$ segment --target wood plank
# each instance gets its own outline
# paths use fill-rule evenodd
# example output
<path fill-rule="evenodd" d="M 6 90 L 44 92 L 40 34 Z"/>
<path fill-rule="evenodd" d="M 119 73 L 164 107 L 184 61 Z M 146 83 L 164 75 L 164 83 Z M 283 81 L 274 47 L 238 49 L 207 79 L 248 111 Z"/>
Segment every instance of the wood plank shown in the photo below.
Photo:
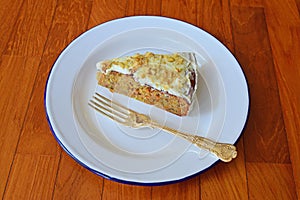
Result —
<path fill-rule="evenodd" d="M 44 94 L 45 85 L 48 75 L 51 66 L 55 59 L 54 55 L 51 57 L 43 56 L 39 68 L 33 89 L 30 100 L 30 103 L 26 115 L 24 122 L 22 131 L 17 148 L 17 152 L 21 154 L 51 155 L 55 155 L 60 154 L 61 149 L 57 143 L 50 130 L 49 125 L 46 118 L 45 112 L 44 101 L 44 96 L 40 94 Z"/>
<path fill-rule="evenodd" d="M 238 6 L 243 7 L 241 6 L 248 7 L 264 7 L 265 1 L 267 0 L 250 0 L 252 1 L 246 0 L 231 0 L 230 3 L 231 6 Z"/>
<path fill-rule="evenodd" d="M 58 156 L 47 155 L 43 155 L 17 154 L 14 162 L 15 164 L 12 170 L 3 199 L 51 199 L 54 186 L 56 171 L 59 160 Z M 27 174 L 30 173 L 30 176 Z"/>
<path fill-rule="evenodd" d="M 298 10 L 298 14 L 300 15 L 300 0 L 296 0 L 296 2 Z"/>
<path fill-rule="evenodd" d="M 298 26 L 300 25 L 300 21 L 299 12 L 297 8 L 297 4 L 296 4 L 295 0 L 287 0 L 283 1 L 279 1 L 274 4 L 274 2 L 270 1 L 265 1 L 265 11 L 268 25 L 269 24 L 275 24 L 279 27 L 284 26 Z"/>
<path fill-rule="evenodd" d="M 27 114 L 22 135 L 18 148 L 18 153 L 43 154 L 58 154 L 58 146 L 53 136 L 50 131 L 44 112 L 44 96 L 40 94 L 44 94 L 45 85 L 50 69 L 61 51 L 74 39 L 79 35 L 86 30 L 86 26 L 88 22 L 89 15 L 89 11 L 91 8 L 91 1 L 73 1 L 65 1 L 67 0 L 58 2 L 58 3 L 50 32 L 48 38 L 40 67 L 31 99 L 31 103 Z M 42 116 L 37 116 L 38 112 Z"/>
<path fill-rule="evenodd" d="M 38 73 L 33 90 L 24 126 L 17 150 L 19 158 L 28 155 L 35 157 L 41 155 L 55 156 L 59 161 L 61 150 L 50 131 L 44 112 L 44 100 L 43 96 L 45 84 L 52 65 L 59 54 L 66 46 L 70 42 L 79 35 L 86 30 L 92 3 L 91 1 L 76 1 L 59 1 L 57 5 L 51 28 L 49 32 L 48 38 L 40 65 Z M 55 182 L 60 183 L 62 182 L 64 177 L 60 176 L 55 180 L 57 171 L 59 167 L 62 168 L 62 174 L 66 166 L 52 165 L 53 173 L 44 173 L 50 178 L 54 178 L 54 181 L 48 183 L 42 182 L 42 175 L 39 179 L 38 175 L 35 180 L 31 180 L 31 170 L 27 170 L 27 174 L 22 174 L 22 177 L 15 177 L 17 174 L 12 173 L 10 179 L 13 179 L 12 185 L 15 184 L 23 179 L 28 179 L 29 183 L 34 185 L 33 181 L 41 183 L 40 187 L 49 188 L 52 190 L 49 194 L 53 194 L 52 193 L 55 188 Z M 77 172 L 79 176 L 85 176 L 74 160 L 69 167 L 74 167 L 72 173 L 75 177 Z M 66 182 L 64 186 L 69 189 L 73 187 L 73 191 L 78 190 L 71 182 Z M 59 197 L 64 195 L 65 190 L 55 190 L 55 196 Z M 22 167 L 22 162 L 15 162 L 12 169 L 18 169 Z M 86 185 L 86 180 L 83 178 L 75 180 L 80 185 Z M 89 184 L 90 189 L 86 191 L 99 189 L 97 185 Z M 28 186 L 25 184 L 20 184 L 19 188 L 22 192 Z M 28 159 L 28 165 L 34 165 L 34 159 Z M 44 199 L 48 197 L 45 193 L 40 192 L 42 197 L 38 199 Z"/>
<path fill-rule="evenodd" d="M 54 192 L 53 199 L 101 199 L 101 193 L 103 181 L 102 179 L 78 164 L 68 155 L 64 151 L 61 156 L 61 160 Z"/>
<path fill-rule="evenodd" d="M 161 15 L 164 16 L 181 20 L 192 24 L 197 25 L 197 2 L 193 0 L 179 0 L 174 3 L 174 1 L 170 0 L 162 0 L 161 11 Z"/>
<path fill-rule="evenodd" d="M 201 199 L 200 196 L 200 183 L 199 176 L 197 176 L 190 179 L 186 180 L 182 182 L 176 183 L 170 185 L 160 186 L 154 186 L 152 189 L 152 199 L 163 200 L 183 200 L 181 199 L 188 200 L 192 200 Z"/>
<path fill-rule="evenodd" d="M 125 200 L 138 199 L 151 199 L 151 187 L 147 187 L 131 185 L 121 184 L 116 182 L 105 180 L 104 183 L 103 187 L 103 191 L 102 200 L 120 199 Z"/>
<path fill-rule="evenodd" d="M 245 161 L 243 150 L 244 150 L 243 143 L 243 138 L 241 138 L 237 144 L 238 156 L 237 158 L 229 163 L 219 163 L 214 166 L 201 175 L 201 200 L 212 199 L 248 199 L 247 176 L 245 166 L 244 160 Z"/>
<path fill-rule="evenodd" d="M 95 0 L 93 3 L 92 11 L 91 11 L 89 23 L 89 28 L 93 27 L 102 23 L 118 18 L 124 17 L 126 13 L 126 3 L 128 2 L 121 0 Z"/>
<path fill-rule="evenodd" d="M 21 131 L 23 127 L 24 118 L 27 110 L 31 92 L 33 86 L 40 57 L 33 57 L 29 58 L 13 56 L 2 56 L 0 60 L 0 91 L 1 95 L 0 102 L 0 125 L 1 129 L 0 136 L 0 158 L 1 162 L 0 173 L 0 196 L 2 196 L 13 160 Z"/>
<path fill-rule="evenodd" d="M 160 15 L 161 11 L 161 0 L 150 0 L 146 1 L 136 0 L 128 0 L 127 3 L 126 14 L 127 16 L 136 15 Z"/>
<path fill-rule="evenodd" d="M 235 53 L 246 75 L 249 87 L 250 97 L 250 110 L 247 125 L 244 134 L 246 161 L 252 161 L 286 163 L 290 163 L 288 146 L 279 97 L 278 89 L 272 55 L 265 18 L 264 11 L 262 8 L 253 8 L 233 6 L 231 9 L 232 13 L 232 19 L 233 35 L 235 47 Z"/>
<path fill-rule="evenodd" d="M 31 0 L 27 0 L 23 3 L 15 26 L 10 38 L 4 51 L 4 54 L 9 55 L 20 55 L 37 56 L 41 56 L 44 48 L 45 42 L 47 38 L 49 29 L 52 21 L 52 18 L 56 4 L 56 2 L 52 0 L 39 1 Z"/>
<path fill-rule="evenodd" d="M 231 26 L 231 19 L 230 12 L 229 1 L 209 0 L 203 0 L 202 4 L 198 3 L 198 14 L 197 16 L 198 20 L 198 25 L 206 31 L 208 32 L 218 39 L 229 49 L 233 52 L 234 50 L 232 35 Z M 218 13 L 217 15 L 214 13 Z"/>
<path fill-rule="evenodd" d="M 300 27 L 291 27 L 283 26 L 279 27 L 274 24 L 270 24 L 269 28 L 270 40 L 272 45 L 272 49 L 274 56 L 276 72 L 276 76 L 278 81 L 281 103 L 283 111 L 286 130 L 289 146 L 289 152 L 293 170 L 294 178 L 296 185 L 298 196 L 300 196 L 300 147 L 299 143 L 300 139 L 300 120 L 300 84 L 299 80 L 300 74 L 300 45 Z"/>
<path fill-rule="evenodd" d="M 289 199 L 293 200 L 297 199 L 297 195 L 295 191 L 295 185 L 293 180 L 292 169 L 290 164 L 284 164 L 262 163 L 247 163 L 248 178 L 249 194 L 249 199 L 284 199 L 288 200 Z"/>
<path fill-rule="evenodd" d="M 0 55 L 1 55 L 9 39 L 9 37 L 11 33 L 14 28 L 15 23 L 20 9 L 23 2 L 24 1 L 11 1 L 1 0 L 0 3 L 1 7 L 0 8 Z M 9 9 L 9 13 L 8 11 Z"/>
<path fill-rule="evenodd" d="M 93 2 L 90 0 L 59 0 L 57 4 L 55 14 L 49 34 L 47 42 L 44 49 L 44 56 L 51 57 L 51 56 L 58 57 L 62 50 L 73 40 L 85 31 L 87 30 L 87 24 L 90 16 L 91 9 Z M 51 67 L 55 58 L 52 58 L 48 64 L 48 69 Z"/>
<path fill-rule="evenodd" d="M 281 12 L 279 16 L 277 12 L 281 9 L 282 4 L 273 4 L 270 2 L 266 2 L 266 18 L 268 25 L 268 29 L 270 37 L 271 45 L 274 56 L 276 75 L 278 82 L 282 107 L 284 115 L 284 120 L 288 139 L 290 156 L 293 170 L 294 178 L 296 185 L 298 197 L 300 197 L 300 147 L 299 143 L 300 139 L 300 132 L 299 134 L 300 126 L 300 103 L 300 85 L 299 81 L 300 73 L 300 57 L 299 59 L 300 51 L 299 45 L 300 43 L 300 11 L 299 13 L 300 4 L 299 0 L 294 1 L 288 0 L 282 11 L 286 14 L 284 16 Z"/>

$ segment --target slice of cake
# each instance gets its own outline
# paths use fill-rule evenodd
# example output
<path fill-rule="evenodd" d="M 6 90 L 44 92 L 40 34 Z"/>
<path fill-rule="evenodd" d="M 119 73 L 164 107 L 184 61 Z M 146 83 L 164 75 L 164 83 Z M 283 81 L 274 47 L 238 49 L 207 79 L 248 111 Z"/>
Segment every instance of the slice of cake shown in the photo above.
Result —
<path fill-rule="evenodd" d="M 197 87 L 197 63 L 194 53 L 187 52 L 170 54 L 157 54 L 149 52 L 143 54 L 136 54 L 132 56 L 128 56 L 101 61 L 96 64 L 97 68 L 97 76 L 98 84 L 107 88 L 112 92 L 116 92 L 155 106 L 180 116 L 186 116 L 190 109 Z"/>

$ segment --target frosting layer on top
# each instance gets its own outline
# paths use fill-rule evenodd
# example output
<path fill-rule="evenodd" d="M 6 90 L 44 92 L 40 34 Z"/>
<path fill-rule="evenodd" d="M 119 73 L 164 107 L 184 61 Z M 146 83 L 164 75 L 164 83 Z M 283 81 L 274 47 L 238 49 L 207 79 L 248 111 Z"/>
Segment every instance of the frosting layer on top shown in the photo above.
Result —
<path fill-rule="evenodd" d="M 197 62 L 194 53 L 188 52 L 184 52 L 169 54 L 155 54 L 151 52 L 148 52 L 144 54 L 136 54 L 132 56 L 128 56 L 106 60 L 101 61 L 96 64 L 97 70 L 102 73 L 107 74 L 113 71 L 133 76 L 134 79 L 142 85 L 147 85 L 155 89 L 166 92 L 173 95 L 185 98 L 190 104 L 194 94 L 196 90 L 197 84 Z"/>

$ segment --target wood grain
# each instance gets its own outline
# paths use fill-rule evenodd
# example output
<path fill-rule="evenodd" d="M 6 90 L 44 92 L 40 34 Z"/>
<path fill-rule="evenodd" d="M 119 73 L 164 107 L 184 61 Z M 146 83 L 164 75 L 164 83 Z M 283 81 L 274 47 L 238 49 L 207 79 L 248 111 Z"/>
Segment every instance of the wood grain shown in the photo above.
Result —
<path fill-rule="evenodd" d="M 284 121 L 286 129 L 289 147 L 290 156 L 293 170 L 294 180 L 296 185 L 298 196 L 300 196 L 300 147 L 299 143 L 300 139 L 300 120 L 299 122 L 300 116 L 300 97 L 299 92 L 300 84 L 298 80 L 300 76 L 300 64 L 299 66 L 300 61 L 299 57 L 300 49 L 298 44 L 300 43 L 300 26 L 295 28 L 290 28 L 278 30 L 274 28 L 270 31 L 271 39 L 274 45 L 272 47 L 274 53 L 275 59 L 276 65 L 275 63 L 280 92 L 280 96 L 284 115 Z M 286 70 L 287 66 L 294 66 L 296 70 Z M 283 42 L 282 38 L 289 38 L 288 42 Z M 286 55 L 282 56 L 279 55 Z"/>
<path fill-rule="evenodd" d="M 60 167 L 58 172 L 55 186 L 55 190 L 53 195 L 53 199 L 101 199 L 103 179 L 100 178 L 91 172 L 87 170 L 83 167 L 78 165 L 79 164 L 74 164 L 74 160 L 67 155 L 64 151 L 61 156 Z"/>
<path fill-rule="evenodd" d="M 18 155 L 14 158 L 14 166 L 10 175 L 11 178 L 9 180 L 4 197 L 4 199 L 51 199 L 54 186 L 55 176 L 59 159 L 60 158 L 56 156 L 46 155 L 38 155 L 34 156 L 30 154 L 26 155 Z"/>
<path fill-rule="evenodd" d="M 293 1 L 289 1 L 289 5 L 285 9 L 289 8 L 288 12 L 289 20 L 284 23 L 275 18 L 277 18 L 271 10 L 279 10 L 278 5 L 268 4 L 267 5 L 268 14 L 266 18 L 268 23 L 268 29 L 270 37 L 272 52 L 273 52 L 277 79 L 279 88 L 280 96 L 284 117 L 284 121 L 286 129 L 290 155 L 298 196 L 300 196 L 300 147 L 299 143 L 300 139 L 300 132 L 299 134 L 300 126 L 300 111 L 299 107 L 300 103 L 300 95 L 299 93 L 300 83 L 298 79 L 300 76 L 300 60 L 299 56 L 300 50 L 299 46 L 300 38 L 299 12 L 297 15 Z"/>
<path fill-rule="evenodd" d="M 126 16 L 139 15 L 160 15 L 161 11 L 161 0 L 150 0 L 146 1 L 134 0 L 129 0 L 127 1 Z"/>
<path fill-rule="evenodd" d="M 82 25 L 86 25 L 89 17 L 89 9 L 91 9 L 91 5 L 90 1 L 64 1 L 66 0 L 58 2 L 58 3 L 53 20 L 53 24 L 49 33 L 48 39 L 45 45 L 45 49 L 39 69 L 32 94 L 31 101 L 26 118 L 23 132 L 18 149 L 18 153 L 28 153 L 33 154 L 37 153 L 48 154 L 57 154 L 56 142 L 50 131 L 48 123 L 44 115 L 37 117 L 35 113 L 44 113 L 44 96 L 39 94 L 44 92 L 46 80 L 47 80 L 48 74 L 58 55 L 67 45 L 70 42 L 87 29 Z M 54 148 L 48 148 L 50 144 Z M 79 13 L 83 13 L 80 16 Z M 73 17 L 77 15 L 79 17 Z"/>
<path fill-rule="evenodd" d="M 235 46 L 235 53 L 246 75 L 249 86 L 250 96 L 250 108 L 248 123 L 244 133 L 246 156 L 247 161 L 273 162 L 288 163 L 290 162 L 288 151 L 288 146 L 281 108 L 277 83 L 275 76 L 275 70 L 272 55 L 265 18 L 264 10 L 260 8 L 252 8 L 238 7 L 234 6 L 232 9 L 232 16 L 233 34 Z M 244 41 L 248 41 L 246 46 Z"/>
<path fill-rule="evenodd" d="M 120 18 L 125 16 L 126 10 L 127 2 L 122 0 L 112 0 L 108 1 L 98 0 L 94 0 L 93 3 L 92 9 L 90 15 L 88 26 L 90 28 L 113 19 Z"/>
<path fill-rule="evenodd" d="M 296 0 L 297 8 L 298 8 L 298 12 L 300 15 L 300 0 Z"/>
<path fill-rule="evenodd" d="M 239 153 L 237 158 L 233 162 L 229 163 L 218 163 L 212 168 L 207 171 L 201 175 L 201 200 L 212 199 L 248 199 L 247 175 L 245 166 L 244 161 L 245 160 L 243 152 L 244 149 L 243 144 L 243 139 L 240 139 L 238 143 L 237 148 Z M 210 189 L 213 188 L 213 190 Z"/>
<path fill-rule="evenodd" d="M 174 3 L 174 1 L 170 0 L 162 0 L 161 11 L 161 15 L 164 16 L 182 20 L 183 21 L 196 25 L 197 23 L 197 1 L 191 0 L 179 0 Z"/>
<path fill-rule="evenodd" d="M 203 0 L 201 4 L 198 1 L 198 12 L 197 16 L 198 26 L 199 26 L 211 34 L 219 40 L 229 49 L 233 52 L 234 50 L 233 40 L 232 38 L 231 21 L 230 8 L 229 1 L 209 0 Z"/>
<path fill-rule="evenodd" d="M 31 90 L 34 84 L 34 79 L 36 75 L 37 68 L 40 57 L 33 57 L 29 58 L 13 56 L 2 56 L 0 60 L 0 90 L 1 94 L 0 103 L 0 108 L 1 112 L 0 117 L 0 124 L 1 128 L 0 137 L 0 161 L 1 165 L 0 170 L 0 195 L 2 196 L 6 186 L 6 182 L 13 161 L 21 131 L 23 127 L 23 123 L 27 110 L 31 92 Z M 11 67 L 13 66 L 20 66 L 18 67 Z M 22 87 L 18 86 L 22 85 Z"/>
<path fill-rule="evenodd" d="M 130 200 L 133 199 L 150 199 L 151 197 L 151 187 L 146 187 L 130 185 L 126 185 L 121 183 L 118 183 L 106 180 L 103 184 L 103 193 L 102 198 L 103 200 L 118 199 Z"/>
<path fill-rule="evenodd" d="M 290 164 L 265 163 L 247 163 L 248 179 L 248 186 L 250 191 L 249 196 L 250 199 L 290 199 L 292 200 L 297 199 L 297 195 L 295 191 L 295 186 L 293 178 L 292 170 Z"/>
<path fill-rule="evenodd" d="M 250 0 L 252 1 L 244 0 L 231 0 L 230 2 L 231 6 L 249 7 L 259 7 L 263 8 L 266 0 Z"/>
<path fill-rule="evenodd" d="M 43 54 L 46 58 L 53 57 L 52 59 L 48 60 L 48 64 L 47 68 L 49 72 L 49 70 L 53 65 L 55 60 L 64 48 L 73 40 L 85 31 L 87 30 L 87 24 L 90 17 L 91 8 L 93 2 L 90 0 L 72 0 L 74 1 L 66 0 L 59 0 L 56 7 L 55 14 L 53 17 L 51 29 L 49 31 L 48 39 L 44 49 L 44 53 Z"/>
<path fill-rule="evenodd" d="M 188 200 L 192 200 L 201 199 L 200 193 L 201 194 L 200 182 L 199 177 L 195 177 L 186 181 L 173 184 L 172 185 L 158 186 L 153 187 L 152 192 L 152 199 L 157 200 L 179 200 L 183 199 Z"/>
<path fill-rule="evenodd" d="M 22 1 L 16 1 L 12 2 L 6 1 L 1 1 L 0 14 L 0 56 L 4 50 L 9 38 L 12 31 L 13 31 L 15 23 L 17 19 L 19 12 L 20 9 L 22 5 Z M 8 9 L 10 12 L 10 14 L 7 14 Z"/>
<path fill-rule="evenodd" d="M 43 52 L 42 61 L 39 60 L 34 66 L 39 66 L 39 70 L 35 82 L 34 87 L 28 87 L 33 88 L 33 92 L 27 92 L 32 95 L 23 127 L 23 131 L 19 141 L 16 158 L 25 161 L 19 162 L 14 162 L 12 166 L 12 172 L 9 174 L 17 179 L 12 179 L 7 186 L 8 192 L 10 192 L 10 185 L 18 185 L 18 194 L 26 195 L 30 197 L 36 193 L 41 195 L 41 199 L 48 199 L 52 198 L 55 182 L 60 180 L 60 176 L 56 180 L 56 176 L 59 165 L 60 153 L 61 150 L 58 146 L 53 136 L 50 131 L 44 112 L 44 100 L 43 96 L 45 84 L 50 69 L 60 51 L 77 36 L 85 30 L 84 25 L 86 25 L 89 15 L 89 8 L 91 8 L 91 2 L 89 1 L 86 3 L 82 1 L 60 1 L 57 5 L 51 28 L 49 33 L 47 42 L 45 45 L 45 51 Z M 53 164 L 51 167 L 52 171 L 44 171 L 44 173 L 53 178 L 42 185 L 48 188 L 48 190 L 45 194 L 35 190 L 39 189 L 39 182 L 31 178 L 32 174 L 27 171 L 19 170 L 26 161 L 26 165 L 34 165 L 36 169 L 44 167 L 39 164 L 33 163 L 39 155 L 52 157 Z M 18 184 L 20 180 L 17 177 L 21 177 L 27 181 L 32 187 L 37 189 L 28 190 L 27 184 Z M 55 194 L 59 196 L 61 191 L 57 189 Z M 78 15 L 81 11 L 82 15 Z M 31 78 L 32 82 L 35 78 Z"/>
<path fill-rule="evenodd" d="M 25 0 L 21 8 L 13 30 L 7 44 L 4 54 L 9 55 L 23 55 L 38 56 L 42 55 L 44 45 L 48 35 L 48 31 L 51 25 L 53 13 L 56 5 L 56 2 L 52 0 L 39 1 L 33 0 Z"/>
<path fill-rule="evenodd" d="M 297 8 L 297 5 L 295 0 L 288 0 L 284 1 L 279 1 L 275 4 L 270 1 L 265 1 L 265 9 L 267 21 L 269 26 L 271 26 L 275 24 L 280 28 L 280 26 L 299 26 L 300 22 L 299 11 Z"/>

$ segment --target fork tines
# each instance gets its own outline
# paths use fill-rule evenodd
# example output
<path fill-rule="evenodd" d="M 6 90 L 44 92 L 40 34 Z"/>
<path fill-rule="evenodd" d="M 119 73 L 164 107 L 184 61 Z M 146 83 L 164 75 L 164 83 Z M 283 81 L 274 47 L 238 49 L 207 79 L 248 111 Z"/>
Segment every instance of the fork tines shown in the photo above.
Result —
<path fill-rule="evenodd" d="M 91 99 L 88 104 L 95 109 L 100 113 L 110 118 L 111 119 L 120 123 L 123 123 L 126 119 L 130 113 L 130 110 L 121 105 L 116 103 L 109 99 L 103 96 L 96 92 Z"/>

